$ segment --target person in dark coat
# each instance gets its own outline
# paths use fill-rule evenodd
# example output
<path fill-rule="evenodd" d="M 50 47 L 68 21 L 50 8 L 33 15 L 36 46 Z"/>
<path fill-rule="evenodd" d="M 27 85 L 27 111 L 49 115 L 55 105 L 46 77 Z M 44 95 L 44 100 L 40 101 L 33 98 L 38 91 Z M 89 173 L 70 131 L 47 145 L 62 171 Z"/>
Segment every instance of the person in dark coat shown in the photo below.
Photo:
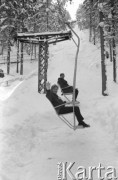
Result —
<path fill-rule="evenodd" d="M 65 93 L 73 93 L 73 86 L 70 86 L 66 80 L 63 78 L 65 78 L 65 74 L 63 73 L 61 73 L 59 78 L 58 79 L 57 83 L 58 83 L 61 88 L 62 92 Z M 78 94 L 78 90 L 76 87 L 75 92 L 75 101 L 77 98 Z"/>
<path fill-rule="evenodd" d="M 58 87 L 55 83 L 50 89 L 50 83 L 47 83 L 46 86 L 46 96 L 50 102 L 51 102 L 55 109 L 57 113 L 57 114 L 61 115 L 59 114 L 65 114 L 73 112 L 73 106 L 67 106 L 65 105 L 70 103 L 66 103 L 68 102 L 62 100 L 57 94 L 58 90 Z M 82 120 L 84 119 L 82 115 L 81 114 L 80 110 L 78 106 L 74 106 L 74 112 L 78 122 L 79 127 L 81 125 L 83 127 L 89 127 L 91 126 L 87 124 Z"/>

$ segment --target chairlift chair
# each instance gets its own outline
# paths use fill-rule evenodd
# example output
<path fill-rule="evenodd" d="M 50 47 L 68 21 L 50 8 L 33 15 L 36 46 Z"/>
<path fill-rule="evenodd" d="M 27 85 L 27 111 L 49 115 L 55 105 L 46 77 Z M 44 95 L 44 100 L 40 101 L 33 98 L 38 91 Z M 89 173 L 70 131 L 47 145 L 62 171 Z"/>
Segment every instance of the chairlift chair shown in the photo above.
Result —
<path fill-rule="evenodd" d="M 61 88 L 60 84 L 58 83 L 59 88 L 60 86 L 61 92 L 62 94 L 60 95 L 62 95 L 66 98 L 68 102 L 71 102 L 69 98 L 66 96 L 70 95 L 73 96 L 73 92 L 65 93 L 63 90 L 71 86 L 64 87 L 66 88 Z"/>

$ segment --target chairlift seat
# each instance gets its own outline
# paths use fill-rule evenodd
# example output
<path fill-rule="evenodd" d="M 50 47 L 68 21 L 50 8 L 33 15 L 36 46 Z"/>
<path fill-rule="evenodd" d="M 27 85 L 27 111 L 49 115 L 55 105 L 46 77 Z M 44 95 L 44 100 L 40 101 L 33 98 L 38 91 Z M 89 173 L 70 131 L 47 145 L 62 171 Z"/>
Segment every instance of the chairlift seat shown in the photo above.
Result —
<path fill-rule="evenodd" d="M 59 83 L 58 84 L 59 88 L 60 86 L 61 92 L 62 94 L 60 95 L 64 95 L 65 98 L 70 102 L 70 101 L 67 96 L 69 95 L 73 95 L 73 92 L 69 92 L 67 93 L 63 92 L 63 89 L 65 89 L 69 87 L 70 86 L 63 88 L 62 89 Z"/>

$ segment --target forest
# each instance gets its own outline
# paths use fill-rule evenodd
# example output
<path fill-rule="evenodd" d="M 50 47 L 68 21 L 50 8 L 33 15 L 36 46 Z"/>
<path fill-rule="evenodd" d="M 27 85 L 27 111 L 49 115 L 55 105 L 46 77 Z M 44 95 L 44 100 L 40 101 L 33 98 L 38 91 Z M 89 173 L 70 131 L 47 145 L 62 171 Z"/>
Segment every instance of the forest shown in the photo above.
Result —
<path fill-rule="evenodd" d="M 70 14 L 66 10 L 64 7 L 66 3 L 69 0 L 65 0 L 59 1 L 60 0 L 55 1 L 49 0 L 18 0 L 20 1 L 14 0 L 0 0 L 0 55 L 4 54 L 4 50 L 6 52 L 5 63 L 7 63 L 8 68 L 7 69 L 7 74 L 9 74 L 10 59 L 10 55 L 11 47 L 15 45 L 17 47 L 18 47 L 17 40 L 17 33 L 34 33 L 49 32 L 53 32 L 63 30 L 67 29 L 66 28 L 64 21 L 67 20 L 67 22 L 70 18 Z M 30 50 L 31 52 L 30 45 L 25 44 L 24 47 L 28 54 Z M 3 61 L 2 56 L 1 56 L 1 61 L 2 59 Z"/>
<path fill-rule="evenodd" d="M 89 41 L 95 45 L 99 44 L 99 45 L 101 49 L 101 61 L 102 81 L 102 93 L 103 95 L 107 95 L 106 91 L 107 85 L 106 62 L 109 57 L 111 62 L 113 62 L 113 80 L 116 84 L 117 82 L 117 68 L 118 40 L 118 1 L 116 0 L 85 0 L 78 8 L 77 13 L 76 11 L 76 16 L 79 28 L 82 30 L 85 29 L 89 29 Z"/>
<path fill-rule="evenodd" d="M 20 62 L 18 53 L 20 48 L 17 39 L 17 33 L 32 33 L 53 32 L 63 31 L 67 29 L 65 21 L 71 21 L 71 17 L 69 13 L 66 9 L 66 3 L 73 3 L 73 0 L 18 0 L 20 1 L 14 0 L 0 0 L 0 63 L 7 63 L 7 74 L 11 73 L 10 72 L 10 63 L 21 63 Z M 118 0 L 84 0 L 82 4 L 80 4 L 77 10 L 76 15 L 76 21 L 80 30 L 89 29 L 89 41 L 95 45 L 101 47 L 101 61 L 102 83 L 102 94 L 107 95 L 106 91 L 107 87 L 106 62 L 109 58 L 113 65 L 113 81 L 117 84 L 117 72 L 118 36 Z M 34 45 L 25 43 L 22 48 L 24 48 L 27 54 L 31 56 L 31 60 L 32 58 L 33 50 L 36 58 L 36 48 Z M 13 62 L 10 57 L 11 47 L 15 46 L 17 50 L 17 57 Z M 4 59 L 2 58 L 5 53 Z"/>

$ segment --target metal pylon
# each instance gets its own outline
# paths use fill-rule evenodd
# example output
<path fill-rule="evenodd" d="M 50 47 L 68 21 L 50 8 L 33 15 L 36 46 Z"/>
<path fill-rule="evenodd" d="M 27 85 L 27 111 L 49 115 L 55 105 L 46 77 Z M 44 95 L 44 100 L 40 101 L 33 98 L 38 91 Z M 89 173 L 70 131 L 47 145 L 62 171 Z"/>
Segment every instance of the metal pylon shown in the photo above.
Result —
<path fill-rule="evenodd" d="M 46 91 L 46 86 L 47 76 L 48 60 L 48 56 L 49 58 L 48 53 L 48 42 L 41 41 L 40 43 L 39 41 L 39 53 L 38 68 L 38 92 L 41 93 L 45 93 Z"/>

